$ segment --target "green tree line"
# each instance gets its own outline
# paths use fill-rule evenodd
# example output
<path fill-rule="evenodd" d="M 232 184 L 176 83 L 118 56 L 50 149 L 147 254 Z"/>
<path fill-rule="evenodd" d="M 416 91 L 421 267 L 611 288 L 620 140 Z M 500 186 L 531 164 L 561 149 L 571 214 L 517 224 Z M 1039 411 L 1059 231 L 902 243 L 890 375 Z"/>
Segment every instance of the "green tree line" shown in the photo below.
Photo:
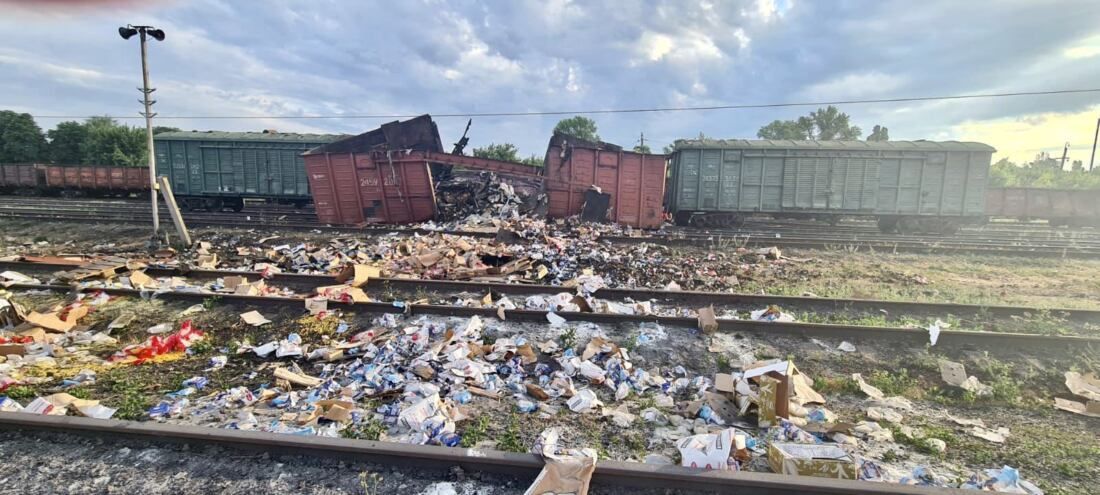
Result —
<path fill-rule="evenodd" d="M 1004 158 L 992 164 L 989 175 L 991 187 L 1025 187 L 1063 189 L 1100 189 L 1100 167 L 1095 168 L 1092 172 L 1086 170 L 1081 160 L 1074 160 L 1070 170 L 1063 169 L 1060 160 L 1051 157 L 1045 153 L 1041 153 L 1032 161 L 1018 164 Z"/>
<path fill-rule="evenodd" d="M 123 125 L 108 117 L 92 117 L 83 122 L 67 121 L 59 123 L 56 127 L 45 132 L 39 127 L 30 114 L 0 110 L 0 163 L 50 162 L 60 164 L 83 164 L 125 166 L 145 166 L 147 162 L 147 148 L 144 128 Z M 179 130 L 171 127 L 154 127 L 154 133 Z"/>

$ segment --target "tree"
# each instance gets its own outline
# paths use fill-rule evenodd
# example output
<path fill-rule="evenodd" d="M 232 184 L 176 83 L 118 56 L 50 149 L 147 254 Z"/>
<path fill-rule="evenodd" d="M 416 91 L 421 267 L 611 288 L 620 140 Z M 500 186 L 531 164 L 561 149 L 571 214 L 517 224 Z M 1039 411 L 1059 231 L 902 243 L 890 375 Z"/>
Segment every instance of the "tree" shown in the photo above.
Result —
<path fill-rule="evenodd" d="M 47 145 L 45 137 L 31 115 L 26 113 L 19 114 L 11 111 L 0 111 L 0 162 L 8 163 L 31 162 L 44 158 L 47 154 Z"/>
<path fill-rule="evenodd" d="M 533 154 L 528 157 L 521 160 L 521 163 L 532 166 L 536 166 L 541 167 L 545 165 L 545 158 Z"/>
<path fill-rule="evenodd" d="M 146 137 L 143 129 L 121 125 L 109 117 L 92 117 L 84 124 L 87 129 L 87 136 L 81 148 L 84 163 L 100 165 L 133 166 L 141 166 L 147 164 L 146 153 Z"/>
<path fill-rule="evenodd" d="M 473 156 L 483 158 L 514 162 L 519 162 L 518 150 L 513 144 L 509 143 L 496 144 L 491 143 L 487 146 L 473 149 Z"/>
<path fill-rule="evenodd" d="M 762 128 L 758 131 L 757 136 L 762 139 L 778 139 L 801 140 L 808 140 L 813 138 L 813 123 L 811 119 L 807 117 L 800 117 L 796 120 L 789 120 L 785 121 L 775 120 Z"/>
<path fill-rule="evenodd" d="M 638 145 L 634 146 L 633 151 L 639 153 L 650 154 L 652 153 L 650 147 L 647 145 Z"/>
<path fill-rule="evenodd" d="M 1028 187 L 1070 189 L 1100 189 L 1100 168 L 1090 173 L 1082 167 L 1065 170 L 1059 167 L 1060 161 L 1051 157 L 1045 153 L 1040 153 L 1033 161 L 1022 164 L 1017 164 L 1004 158 L 991 165 L 989 176 L 989 187 Z"/>
<path fill-rule="evenodd" d="M 796 120 L 790 120 L 784 121 L 776 120 L 763 127 L 758 131 L 757 136 L 763 139 L 826 140 L 856 140 L 863 134 L 861 128 L 850 123 L 850 117 L 832 105 L 813 111 L 808 116 L 800 117 Z"/>
<path fill-rule="evenodd" d="M 862 133 L 861 128 L 850 124 L 850 117 L 846 114 L 841 112 L 835 107 L 830 105 L 824 109 L 819 109 L 811 113 L 810 117 L 817 131 L 817 139 L 822 140 L 854 140 L 859 138 Z"/>
<path fill-rule="evenodd" d="M 553 131 L 558 132 L 572 136 L 587 141 L 600 141 L 596 124 L 594 120 L 579 115 L 570 118 L 564 119 L 558 122 Z"/>
<path fill-rule="evenodd" d="M 49 130 L 47 134 L 49 138 L 49 156 L 52 161 L 59 164 L 76 164 L 83 163 L 83 156 L 81 148 L 88 135 L 86 126 L 78 122 L 72 121 L 58 123 L 55 129 Z"/>
<path fill-rule="evenodd" d="M 873 129 L 871 134 L 867 137 L 867 141 L 888 141 L 889 139 L 888 128 L 884 126 L 879 125 L 875 125 Z"/>
<path fill-rule="evenodd" d="M 178 132 L 182 130 L 175 127 L 165 126 L 154 126 L 152 130 L 154 135 L 167 132 Z"/>

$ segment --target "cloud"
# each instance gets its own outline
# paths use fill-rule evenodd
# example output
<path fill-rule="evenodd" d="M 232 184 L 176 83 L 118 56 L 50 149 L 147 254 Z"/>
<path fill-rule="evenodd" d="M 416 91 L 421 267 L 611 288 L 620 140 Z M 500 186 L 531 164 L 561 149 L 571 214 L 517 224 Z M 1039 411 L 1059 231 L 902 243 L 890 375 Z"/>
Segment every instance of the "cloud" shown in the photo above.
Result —
<path fill-rule="evenodd" d="M 136 41 L 123 42 L 114 30 L 121 20 L 165 28 L 167 40 L 150 45 L 150 64 L 161 116 L 372 115 L 663 107 L 1056 89 L 1100 86 L 1100 64 L 1090 63 L 1100 51 L 1100 1 L 1068 0 L 1057 9 L 1024 0 L 1005 0 L 996 8 L 951 0 L 925 0 L 917 10 L 908 1 L 844 2 L 647 0 L 642 2 L 531 0 L 314 1 L 270 0 L 262 5 L 221 0 L 97 3 L 85 8 L 6 9 L 0 25 L 0 106 L 42 115 L 136 115 L 140 70 Z M 1100 94 L 843 106 L 859 126 L 888 125 L 894 138 L 985 139 L 1004 149 L 1058 147 L 1066 138 L 1078 146 L 1077 127 L 1092 128 L 1077 115 L 1100 104 Z M 814 108 L 793 108 L 595 116 L 603 138 L 630 146 L 642 131 L 655 147 L 702 132 L 717 137 L 752 137 L 765 122 L 804 115 Z M 471 145 L 513 141 L 524 154 L 542 154 L 557 117 L 478 117 L 471 129 Z M 391 119 L 249 119 L 161 121 L 189 129 L 256 130 L 266 127 L 307 132 L 363 132 Z M 440 118 L 445 143 L 461 135 L 465 118 Z M 1042 128 L 1061 128 L 1067 132 L 1048 134 Z M 1044 121 L 1024 132 L 1015 127 Z M 41 120 L 45 128 L 58 121 Z"/>
<path fill-rule="evenodd" d="M 896 94 L 898 89 L 903 87 L 905 81 L 903 77 L 886 74 L 874 70 L 867 72 L 845 74 L 822 82 L 813 84 L 802 91 L 801 95 L 808 99 L 815 100 L 833 100 L 877 97 Z"/>

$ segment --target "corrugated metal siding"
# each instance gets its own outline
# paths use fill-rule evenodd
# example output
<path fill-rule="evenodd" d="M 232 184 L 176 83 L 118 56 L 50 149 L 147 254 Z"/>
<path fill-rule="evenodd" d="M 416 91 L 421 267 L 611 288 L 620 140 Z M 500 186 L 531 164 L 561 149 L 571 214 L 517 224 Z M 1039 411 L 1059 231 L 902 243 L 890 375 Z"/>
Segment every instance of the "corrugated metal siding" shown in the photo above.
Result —
<path fill-rule="evenodd" d="M 967 143 L 947 143 L 943 148 L 932 142 L 895 143 L 889 147 L 842 143 L 821 143 L 784 147 L 787 142 L 744 141 L 753 145 L 740 149 L 730 146 L 707 148 L 688 147 L 679 149 L 673 157 L 670 203 L 671 211 L 721 211 L 770 212 L 803 211 L 921 215 L 983 215 L 985 206 L 985 192 L 991 152 L 987 146 Z"/>
<path fill-rule="evenodd" d="M 610 211 L 610 221 L 636 227 L 653 228 L 660 226 L 664 219 L 663 206 L 667 156 L 635 153 L 616 149 L 597 149 L 594 143 L 585 143 L 556 135 L 551 140 L 547 154 L 545 183 L 548 194 L 548 217 L 559 218 L 580 214 L 584 201 L 585 192 L 594 185 L 611 196 Z"/>
<path fill-rule="evenodd" d="M 326 142 L 288 141 L 284 139 L 272 139 L 269 143 L 256 139 L 237 141 L 218 140 L 204 141 L 190 137 L 186 139 L 166 138 L 179 132 L 157 135 L 155 145 L 158 173 L 169 177 L 177 195 L 205 195 L 279 197 L 292 197 L 299 198 L 309 196 L 309 182 L 306 176 L 302 153 Z"/>
<path fill-rule="evenodd" d="M 406 223 L 430 220 L 435 214 L 434 190 L 428 162 L 411 160 L 387 159 L 384 154 L 328 153 L 315 153 L 306 156 L 305 160 L 313 196 L 316 214 L 321 222 L 331 224 L 354 225 L 369 223 Z"/>

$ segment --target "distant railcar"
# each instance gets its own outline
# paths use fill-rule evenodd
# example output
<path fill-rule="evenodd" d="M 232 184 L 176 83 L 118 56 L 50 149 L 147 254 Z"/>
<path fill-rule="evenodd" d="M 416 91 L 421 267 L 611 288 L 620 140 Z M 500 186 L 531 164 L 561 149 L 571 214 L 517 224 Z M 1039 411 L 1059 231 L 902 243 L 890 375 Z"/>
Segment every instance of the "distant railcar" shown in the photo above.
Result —
<path fill-rule="evenodd" d="M 185 209 L 200 208 L 218 210 L 227 207 L 240 211 L 246 198 L 264 199 L 274 202 L 299 205 L 306 205 L 311 199 L 302 153 L 344 137 L 339 135 L 303 134 L 265 132 L 167 132 L 158 134 L 154 138 L 158 176 L 167 176 L 177 199 Z"/>
<path fill-rule="evenodd" d="M 833 221 L 846 216 L 868 216 L 877 218 L 882 231 L 953 231 L 961 224 L 982 222 L 985 217 L 985 193 L 993 148 L 982 143 L 913 141 L 869 142 L 863 141 L 702 140 L 679 142 L 671 160 L 669 183 L 668 210 L 678 224 L 705 226 L 737 225 L 749 214 L 766 213 L 777 216 L 815 218 Z"/>
<path fill-rule="evenodd" d="M 1080 227 L 1091 226 L 1100 227 L 1100 190 L 1078 190 L 1010 187 L 1012 188 L 991 188 L 986 191 L 986 214 L 992 217 L 1004 217 L 1025 220 L 1045 219 L 1053 226 L 1063 226 Z"/>

